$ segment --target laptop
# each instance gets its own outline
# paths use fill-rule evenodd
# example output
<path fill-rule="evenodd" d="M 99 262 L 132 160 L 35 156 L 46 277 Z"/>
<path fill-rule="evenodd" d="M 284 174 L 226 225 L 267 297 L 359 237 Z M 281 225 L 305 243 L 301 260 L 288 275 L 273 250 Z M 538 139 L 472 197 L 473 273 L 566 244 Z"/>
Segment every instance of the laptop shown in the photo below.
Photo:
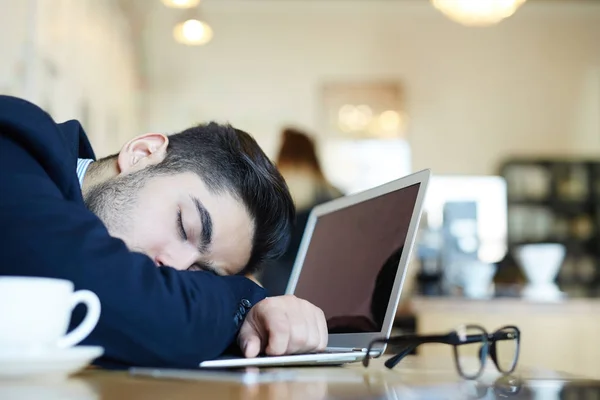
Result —
<path fill-rule="evenodd" d="M 261 356 L 254 358 L 224 357 L 199 363 L 199 368 L 234 368 L 264 366 L 303 365 L 336 365 L 363 360 L 366 355 L 368 345 L 373 339 L 386 337 L 390 335 L 420 219 L 430 171 L 424 170 L 366 191 L 340 198 L 315 207 L 309 217 L 286 291 L 310 302 L 322 309 L 326 318 L 329 331 L 328 346 L 326 350 L 318 353 L 277 356 Z M 384 353 L 384 344 L 374 347 L 370 356 L 376 357 Z"/>

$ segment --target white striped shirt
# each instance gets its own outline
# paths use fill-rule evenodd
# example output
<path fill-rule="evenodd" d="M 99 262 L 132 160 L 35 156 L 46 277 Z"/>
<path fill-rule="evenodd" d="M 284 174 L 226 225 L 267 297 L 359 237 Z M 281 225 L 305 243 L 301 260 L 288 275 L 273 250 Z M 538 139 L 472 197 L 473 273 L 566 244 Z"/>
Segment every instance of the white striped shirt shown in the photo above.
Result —
<path fill-rule="evenodd" d="M 81 188 L 83 184 L 84 177 L 89 166 L 94 160 L 90 159 L 78 159 L 77 162 L 77 166 L 76 171 L 80 185 Z"/>

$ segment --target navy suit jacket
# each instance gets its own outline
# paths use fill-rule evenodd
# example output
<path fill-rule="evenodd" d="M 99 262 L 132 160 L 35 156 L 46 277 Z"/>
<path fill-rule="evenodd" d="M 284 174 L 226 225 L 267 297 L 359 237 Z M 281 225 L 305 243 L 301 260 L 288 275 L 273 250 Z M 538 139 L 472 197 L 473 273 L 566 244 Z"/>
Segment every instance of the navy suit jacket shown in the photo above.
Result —
<path fill-rule="evenodd" d="M 121 240 L 111 237 L 100 219 L 85 207 L 76 173 L 77 158 L 94 158 L 93 151 L 79 123 L 74 121 L 58 124 L 45 112 L 28 101 L 0 95 L 0 275 L 36 276 L 67 279 L 73 282 L 76 289 L 89 289 L 98 295 L 102 308 L 100 320 L 96 328 L 83 344 L 104 346 L 105 353 L 99 364 L 118 366 L 166 366 L 184 368 L 195 368 L 199 362 L 219 356 L 234 342 L 243 319 L 251 306 L 265 297 L 264 290 L 247 278 L 240 276 L 219 277 L 207 272 L 178 271 L 169 267 L 157 267 L 148 256 L 130 251 Z M 78 324 L 86 311 L 82 306 L 74 311 L 71 326 Z"/>

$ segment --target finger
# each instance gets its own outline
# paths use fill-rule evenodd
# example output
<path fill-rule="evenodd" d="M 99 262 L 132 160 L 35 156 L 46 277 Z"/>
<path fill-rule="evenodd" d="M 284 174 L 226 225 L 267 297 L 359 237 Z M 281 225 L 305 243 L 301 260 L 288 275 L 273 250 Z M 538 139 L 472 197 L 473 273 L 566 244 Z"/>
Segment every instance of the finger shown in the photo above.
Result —
<path fill-rule="evenodd" d="M 312 311 L 311 316 L 314 334 L 315 336 L 313 346 L 313 350 L 322 350 L 321 346 L 322 346 L 323 329 L 322 325 L 319 320 L 321 312 L 317 307 Z"/>
<path fill-rule="evenodd" d="M 293 309 L 289 311 L 289 318 L 291 326 L 290 333 L 290 341 L 288 345 L 287 353 L 293 354 L 294 353 L 304 352 L 308 351 L 307 344 L 310 327 L 309 328 L 310 323 L 301 301 Z"/>
<path fill-rule="evenodd" d="M 242 350 L 246 358 L 251 358 L 256 357 L 260 353 L 261 347 L 261 340 L 257 335 L 253 335 L 247 338 L 246 338 L 242 346 Z"/>
<path fill-rule="evenodd" d="M 278 309 L 274 309 L 272 314 L 266 317 L 266 326 L 268 333 L 268 343 L 266 349 L 266 353 L 269 355 L 281 355 L 285 354 L 288 348 L 290 340 L 290 328 L 288 318 L 284 310 Z"/>
<path fill-rule="evenodd" d="M 267 334 L 261 323 L 260 312 L 259 313 L 261 307 L 258 305 L 251 309 L 250 311 L 242 325 L 242 326 L 238 335 L 238 344 L 245 357 L 256 357 L 266 345 Z"/>
<path fill-rule="evenodd" d="M 328 341 L 328 329 L 326 319 L 324 314 L 321 309 L 317 308 L 317 312 L 315 314 L 316 325 L 318 326 L 319 338 L 319 344 L 317 348 L 319 350 L 323 350 L 327 347 Z"/>
<path fill-rule="evenodd" d="M 310 303 L 304 300 L 303 304 L 304 318 L 306 326 L 306 330 L 307 334 L 305 347 L 304 351 L 313 351 L 319 348 L 320 342 L 320 332 L 317 320 L 315 316 L 318 309 Z"/>

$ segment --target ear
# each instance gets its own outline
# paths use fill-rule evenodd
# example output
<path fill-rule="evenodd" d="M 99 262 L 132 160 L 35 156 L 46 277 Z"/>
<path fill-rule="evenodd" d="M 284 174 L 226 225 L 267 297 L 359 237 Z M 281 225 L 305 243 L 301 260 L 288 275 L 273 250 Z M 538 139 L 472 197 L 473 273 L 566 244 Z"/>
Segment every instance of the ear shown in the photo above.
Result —
<path fill-rule="evenodd" d="M 169 141 L 166 135 L 158 133 L 148 133 L 132 139 L 124 145 L 119 154 L 117 160 L 120 174 L 127 174 L 141 170 L 151 165 L 155 165 L 164 160 L 166 153 Z"/>

